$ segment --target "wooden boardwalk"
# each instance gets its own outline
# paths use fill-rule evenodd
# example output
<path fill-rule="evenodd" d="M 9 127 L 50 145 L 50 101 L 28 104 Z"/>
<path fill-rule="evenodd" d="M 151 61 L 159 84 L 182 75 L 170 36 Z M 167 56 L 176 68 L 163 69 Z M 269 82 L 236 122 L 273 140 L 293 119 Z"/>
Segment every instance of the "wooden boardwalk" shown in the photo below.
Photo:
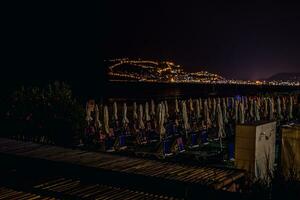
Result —
<path fill-rule="evenodd" d="M 178 198 L 171 197 L 163 195 L 160 195 L 144 192 L 135 191 L 127 189 L 98 184 L 90 184 L 82 183 L 80 180 L 64 178 L 56 178 L 51 180 L 50 180 L 34 186 L 34 190 L 51 193 L 55 193 L 57 197 L 58 196 L 63 196 L 69 199 L 95 199 L 95 200 L 99 199 L 104 200 L 102 199 L 109 200 L 144 200 L 148 199 L 159 200 L 177 200 Z"/>
<path fill-rule="evenodd" d="M 227 190 L 236 182 L 240 181 L 245 175 L 243 171 L 239 170 L 223 168 L 205 167 L 188 166 L 152 160 L 114 155 L 105 153 L 91 152 L 54 146 L 38 144 L 36 143 L 19 141 L 8 139 L 0 138 L 0 153 L 6 155 L 20 156 L 20 157 L 40 159 L 50 161 L 60 162 L 92 168 L 98 170 L 107 171 L 129 175 L 134 175 L 144 177 L 148 177 L 159 180 L 165 180 L 169 182 L 177 182 L 183 185 L 189 184 L 204 186 L 216 190 Z"/>
<path fill-rule="evenodd" d="M 57 198 L 52 197 L 48 197 L 41 195 L 29 192 L 26 192 L 5 187 L 0 187 L 0 199 L 3 200 L 7 199 L 12 200 L 30 199 L 33 200 L 54 200 Z"/>

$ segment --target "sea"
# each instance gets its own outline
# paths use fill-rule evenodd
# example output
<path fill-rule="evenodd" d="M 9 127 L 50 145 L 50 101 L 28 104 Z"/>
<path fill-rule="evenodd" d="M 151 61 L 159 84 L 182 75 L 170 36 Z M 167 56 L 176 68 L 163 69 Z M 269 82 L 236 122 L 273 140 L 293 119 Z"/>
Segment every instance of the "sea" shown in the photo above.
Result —
<path fill-rule="evenodd" d="M 252 85 L 240 85 L 218 84 L 203 84 L 181 83 L 152 83 L 130 82 L 108 82 L 98 87 L 90 87 L 78 90 L 75 88 L 74 92 L 83 100 L 94 99 L 99 102 L 114 101 L 143 101 L 151 99 L 155 100 L 182 99 L 202 97 L 202 98 L 213 97 L 241 96 L 268 95 L 277 95 L 300 94 L 300 87 L 280 86 Z"/>

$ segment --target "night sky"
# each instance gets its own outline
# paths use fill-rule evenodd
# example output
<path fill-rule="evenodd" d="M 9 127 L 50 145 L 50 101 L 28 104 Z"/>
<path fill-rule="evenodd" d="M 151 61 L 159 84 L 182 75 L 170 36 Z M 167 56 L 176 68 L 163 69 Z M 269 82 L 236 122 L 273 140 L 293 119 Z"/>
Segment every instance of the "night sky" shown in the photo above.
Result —
<path fill-rule="evenodd" d="M 299 72 L 300 60 L 300 11 L 300 6 L 295 4 L 257 3 L 258 4 L 202 3 L 195 1 L 191 3 L 177 3 L 171 1 L 111 1 L 102 1 L 98 4 L 40 3 L 25 3 L 19 4 L 13 3 L 3 6 L 2 33 L 3 62 L 2 67 L 1 80 L 10 81 L 33 81 L 59 79 L 65 79 L 76 80 L 79 84 L 88 82 L 92 84 L 94 80 L 103 78 L 104 67 L 103 60 L 110 58 L 123 57 L 165 60 L 171 60 L 185 67 L 186 71 L 197 71 L 202 69 L 218 73 L 228 78 L 250 79 L 265 78 L 279 72 Z"/>

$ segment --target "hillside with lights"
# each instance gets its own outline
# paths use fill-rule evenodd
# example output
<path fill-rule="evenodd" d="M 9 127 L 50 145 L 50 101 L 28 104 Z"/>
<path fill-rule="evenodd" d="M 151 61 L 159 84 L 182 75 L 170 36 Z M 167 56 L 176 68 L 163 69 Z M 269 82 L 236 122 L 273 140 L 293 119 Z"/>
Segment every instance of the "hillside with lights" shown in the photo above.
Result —
<path fill-rule="evenodd" d="M 108 80 L 114 82 L 132 82 L 167 83 L 189 83 L 212 84 L 222 84 L 245 85 L 270 85 L 274 86 L 278 85 L 285 86 L 300 86 L 300 82 L 299 79 L 292 79 L 286 80 L 278 79 L 274 78 L 270 80 L 241 80 L 227 79 L 217 74 L 211 73 L 207 71 L 191 72 L 186 72 L 182 66 L 178 65 L 173 62 L 169 61 L 161 61 L 145 60 L 139 59 L 133 60 L 126 58 L 120 59 L 106 60 Z"/>
<path fill-rule="evenodd" d="M 210 73 L 206 71 L 201 71 L 192 73 L 186 72 L 184 70 L 181 66 L 169 61 L 159 61 L 141 60 L 118 59 L 114 60 L 105 61 L 108 63 L 108 75 L 110 81 L 128 81 L 151 82 L 168 82 L 172 83 L 189 82 L 208 83 L 212 83 L 219 82 L 225 80 L 225 78 L 217 74 Z"/>

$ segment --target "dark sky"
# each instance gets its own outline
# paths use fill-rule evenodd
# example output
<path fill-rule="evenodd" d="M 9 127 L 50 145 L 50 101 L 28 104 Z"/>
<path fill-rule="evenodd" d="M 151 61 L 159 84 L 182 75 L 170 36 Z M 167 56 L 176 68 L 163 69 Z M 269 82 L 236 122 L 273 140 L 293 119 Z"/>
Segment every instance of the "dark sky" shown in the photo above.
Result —
<path fill-rule="evenodd" d="M 86 82 L 93 84 L 93 80 L 101 78 L 103 73 L 103 60 L 107 58 L 124 57 L 139 57 L 148 59 L 171 60 L 186 67 L 188 71 L 206 70 L 216 72 L 229 78 L 253 79 L 266 77 L 279 72 L 299 72 L 300 60 L 300 29 L 299 25 L 300 17 L 300 6 L 295 4 L 257 3 L 248 4 L 212 3 L 200 3 L 200 1 L 176 3 L 175 1 L 110 1 L 106 0 L 96 4 L 68 3 L 11 3 L 1 6 L 4 11 L 1 26 L 2 67 L 1 80 L 21 81 L 63 79 L 69 79 L 76 80 L 79 84 Z"/>
<path fill-rule="evenodd" d="M 219 73 L 229 78 L 251 79 L 264 78 L 279 72 L 300 72 L 300 18 L 299 5 L 294 4 L 256 3 L 249 4 L 245 3 L 236 4 L 230 3 L 201 3 L 197 1 L 193 3 L 175 3 L 175 1 L 163 1 L 156 3 L 142 1 L 133 3 L 124 0 L 122 4 L 113 2 L 106 5 L 106 35 L 103 46 L 106 57 L 136 57 L 172 60 L 186 67 L 188 71 L 206 70 Z"/>

